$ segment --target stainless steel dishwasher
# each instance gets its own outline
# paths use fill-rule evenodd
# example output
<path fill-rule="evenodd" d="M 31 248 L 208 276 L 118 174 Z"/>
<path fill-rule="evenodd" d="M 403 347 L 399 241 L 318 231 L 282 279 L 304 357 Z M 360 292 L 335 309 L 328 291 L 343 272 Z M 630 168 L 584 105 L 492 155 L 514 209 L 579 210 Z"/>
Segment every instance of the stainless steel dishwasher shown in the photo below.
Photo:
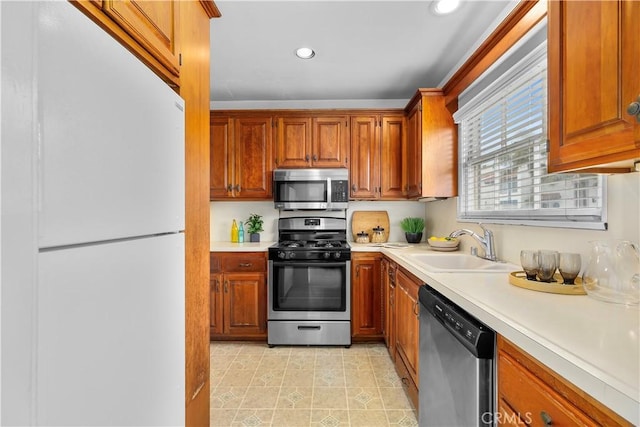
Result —
<path fill-rule="evenodd" d="M 420 308 L 419 357 L 419 427 L 440 426 L 493 426 L 494 400 L 494 371 L 495 333 L 486 326 L 426 284 L 419 289 Z"/>

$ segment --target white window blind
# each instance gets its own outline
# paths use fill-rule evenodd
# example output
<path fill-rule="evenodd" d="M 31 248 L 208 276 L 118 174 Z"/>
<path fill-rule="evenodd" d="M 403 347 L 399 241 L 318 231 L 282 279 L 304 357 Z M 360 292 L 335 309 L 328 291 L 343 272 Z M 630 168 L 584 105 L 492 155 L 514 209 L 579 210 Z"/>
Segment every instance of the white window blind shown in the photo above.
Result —
<path fill-rule="evenodd" d="M 589 174 L 547 174 L 547 68 L 546 42 L 535 49 L 460 108 L 454 117 L 459 126 L 460 150 L 458 220 L 581 228 L 606 229 L 605 181 L 603 176 Z"/>

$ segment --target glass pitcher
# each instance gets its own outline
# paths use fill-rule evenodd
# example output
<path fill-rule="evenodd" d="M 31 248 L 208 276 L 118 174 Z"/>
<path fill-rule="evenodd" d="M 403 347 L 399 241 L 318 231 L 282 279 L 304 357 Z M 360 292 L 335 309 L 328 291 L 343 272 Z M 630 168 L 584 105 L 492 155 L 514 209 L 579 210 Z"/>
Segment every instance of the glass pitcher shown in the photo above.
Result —
<path fill-rule="evenodd" d="M 631 305 L 640 303 L 640 252 L 637 244 L 626 240 L 591 241 L 591 253 L 583 275 L 583 285 L 588 295 L 604 301 Z"/>

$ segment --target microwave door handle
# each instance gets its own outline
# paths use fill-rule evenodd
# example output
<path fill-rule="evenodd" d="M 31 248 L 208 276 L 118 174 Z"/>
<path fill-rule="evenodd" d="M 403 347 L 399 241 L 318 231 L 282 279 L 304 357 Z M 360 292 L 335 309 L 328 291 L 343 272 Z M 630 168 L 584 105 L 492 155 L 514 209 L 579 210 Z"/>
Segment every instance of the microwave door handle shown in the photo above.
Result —
<path fill-rule="evenodd" d="M 332 183 L 331 178 L 327 178 L 327 201 L 326 199 L 327 204 L 327 208 L 330 209 L 332 206 Z"/>

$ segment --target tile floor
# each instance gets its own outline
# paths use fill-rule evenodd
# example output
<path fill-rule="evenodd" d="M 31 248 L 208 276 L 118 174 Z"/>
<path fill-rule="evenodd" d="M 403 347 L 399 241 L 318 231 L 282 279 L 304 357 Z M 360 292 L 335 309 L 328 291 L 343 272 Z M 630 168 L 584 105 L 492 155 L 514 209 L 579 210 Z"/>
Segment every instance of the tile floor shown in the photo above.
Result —
<path fill-rule="evenodd" d="M 350 348 L 336 347 L 278 347 L 270 348 L 264 343 L 247 343 L 211 342 L 211 426 L 264 426 L 283 427 L 288 426 L 303 427 L 310 426 L 323 427 L 346 426 L 418 426 L 417 419 L 411 404 L 406 395 L 384 344 L 354 344 Z"/>

